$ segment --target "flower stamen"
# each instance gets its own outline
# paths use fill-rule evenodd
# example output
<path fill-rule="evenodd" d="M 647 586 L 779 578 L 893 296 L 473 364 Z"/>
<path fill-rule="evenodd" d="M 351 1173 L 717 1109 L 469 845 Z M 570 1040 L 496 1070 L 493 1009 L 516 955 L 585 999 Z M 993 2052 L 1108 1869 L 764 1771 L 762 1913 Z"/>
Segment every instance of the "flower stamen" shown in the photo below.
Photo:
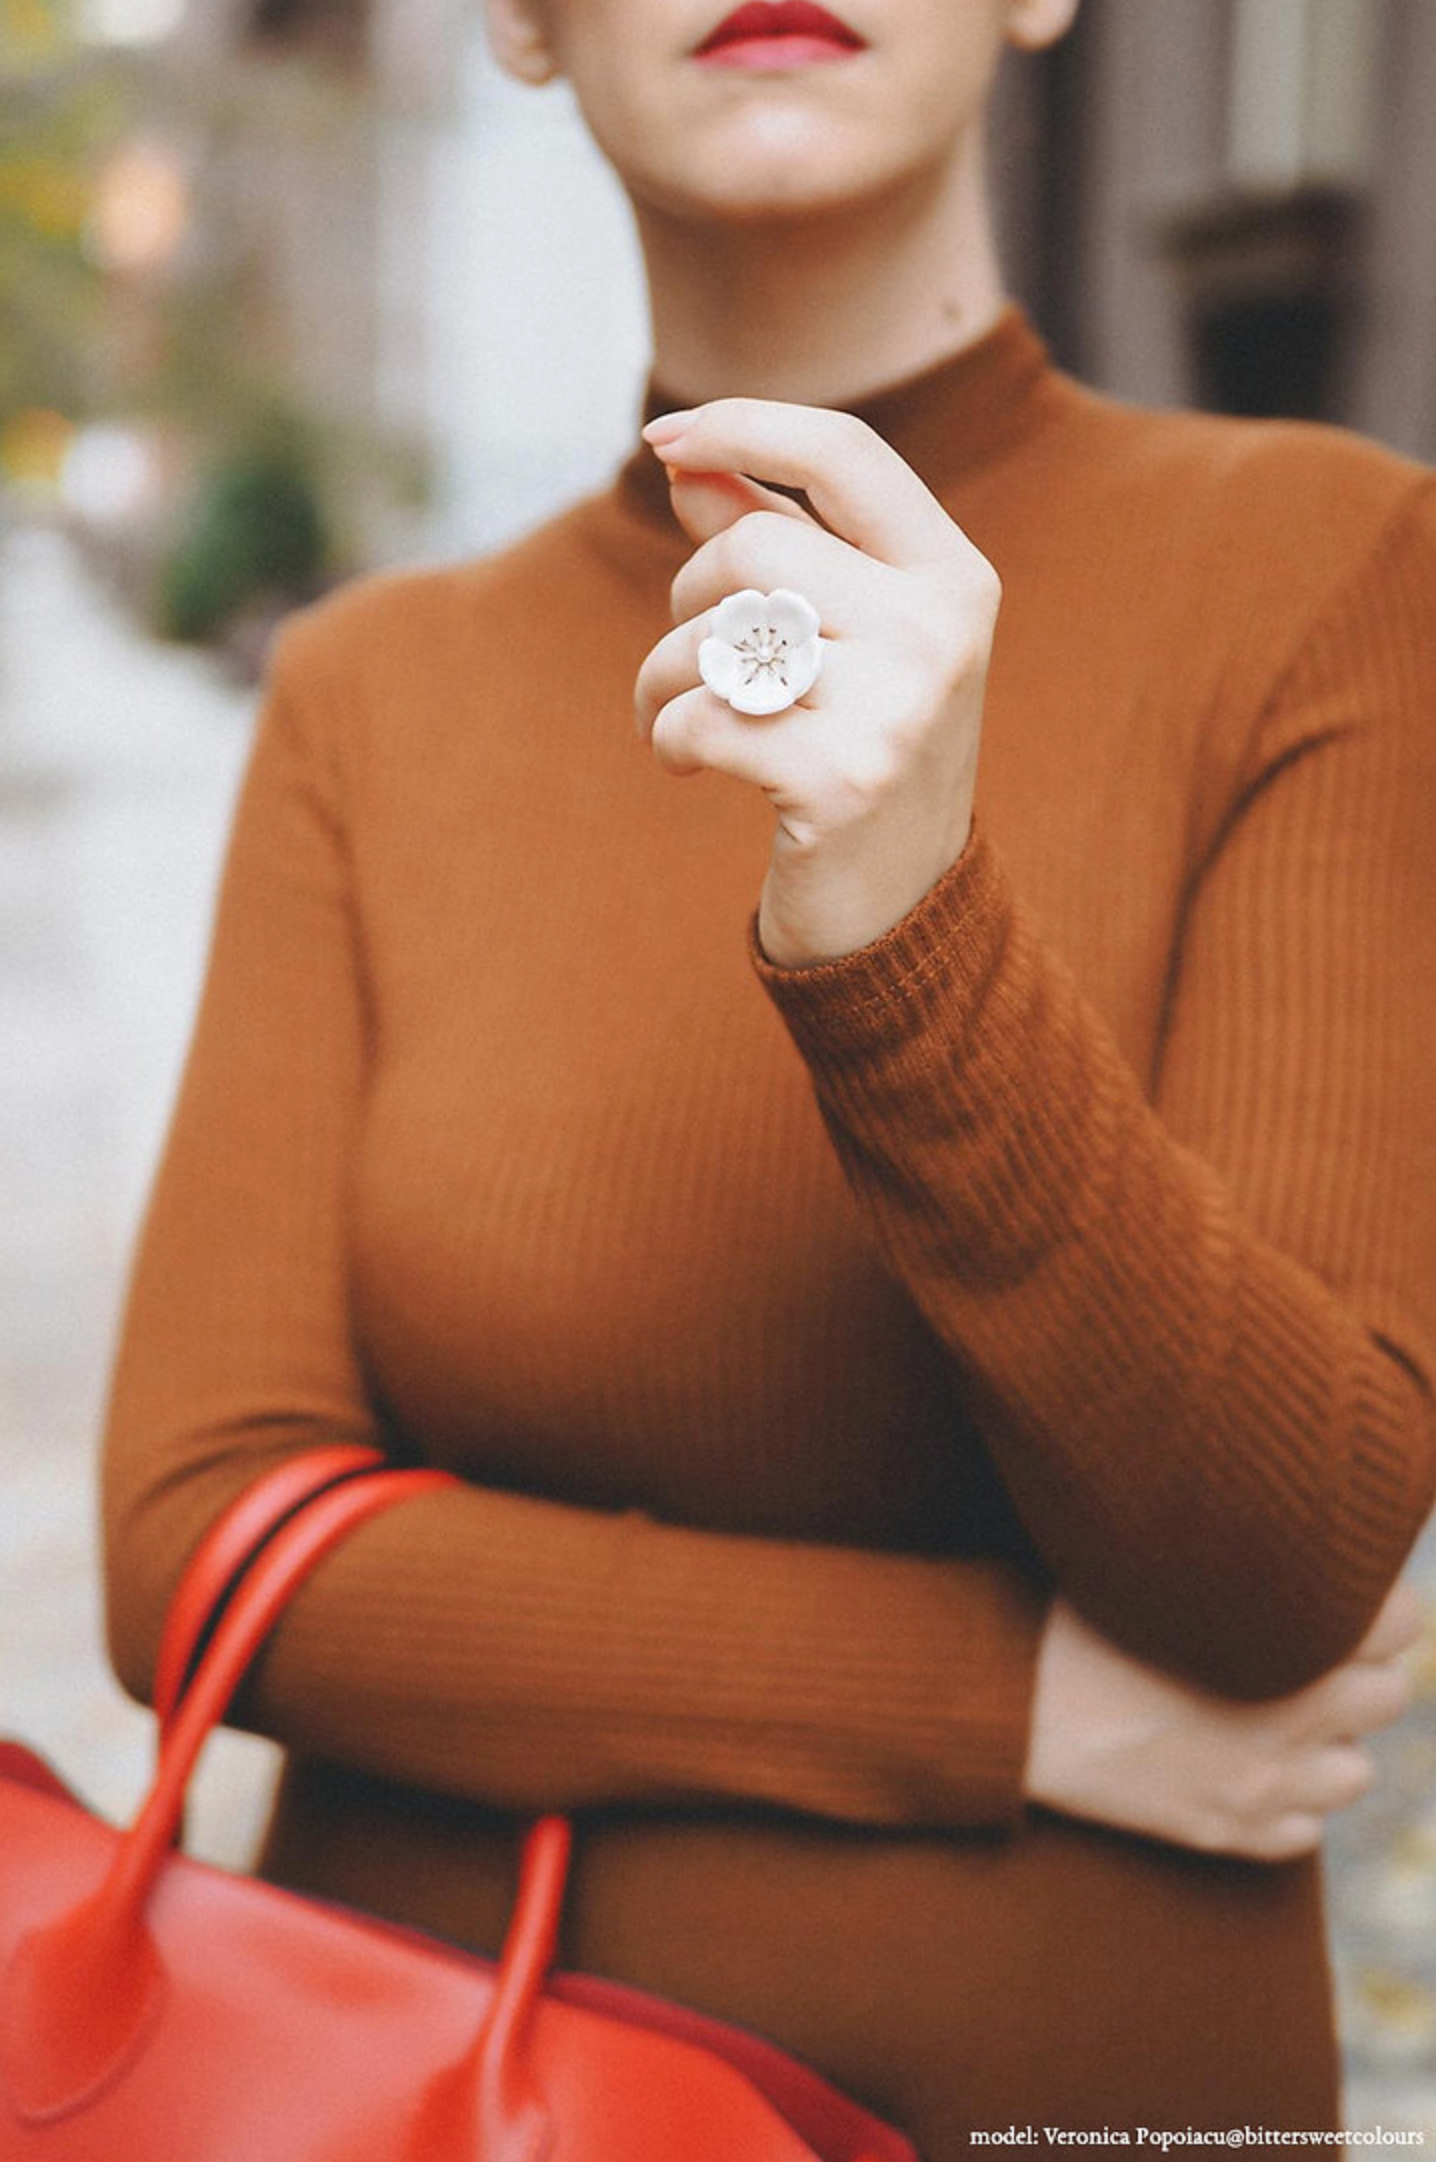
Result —
<path fill-rule="evenodd" d="M 770 625 L 753 625 L 747 638 L 737 641 L 735 649 L 744 668 L 743 682 L 746 686 L 758 681 L 777 681 L 788 688 L 786 664 L 790 641 Z"/>

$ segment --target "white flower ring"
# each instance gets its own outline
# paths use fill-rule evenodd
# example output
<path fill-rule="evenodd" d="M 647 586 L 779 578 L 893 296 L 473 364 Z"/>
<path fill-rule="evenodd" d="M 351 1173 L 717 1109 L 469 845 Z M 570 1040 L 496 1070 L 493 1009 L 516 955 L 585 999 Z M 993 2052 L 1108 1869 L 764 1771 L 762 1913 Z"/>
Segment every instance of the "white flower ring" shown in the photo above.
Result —
<path fill-rule="evenodd" d="M 802 595 L 781 587 L 765 595 L 754 589 L 744 589 L 725 598 L 711 614 L 711 633 L 700 645 L 697 664 L 704 684 L 736 711 L 747 716 L 768 716 L 786 709 L 809 691 L 821 672 L 823 641 L 818 613 Z"/>

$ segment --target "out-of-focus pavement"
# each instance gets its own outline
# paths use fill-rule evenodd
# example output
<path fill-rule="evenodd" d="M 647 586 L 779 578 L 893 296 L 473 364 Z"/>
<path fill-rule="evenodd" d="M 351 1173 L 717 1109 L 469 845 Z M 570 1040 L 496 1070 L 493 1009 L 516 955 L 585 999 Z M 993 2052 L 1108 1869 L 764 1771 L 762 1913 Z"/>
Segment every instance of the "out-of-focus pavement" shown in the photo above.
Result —
<path fill-rule="evenodd" d="M 195 656 L 150 645 L 83 578 L 56 532 L 23 527 L 4 538 L 0 562 L 0 1472 L 0 1729 L 38 1745 L 96 1806 L 112 1817 L 131 1808 L 149 1761 L 150 1722 L 112 1684 L 100 1650 L 94 1487 L 95 1446 L 127 1256 L 179 1067 L 203 961 L 214 878 L 254 703 Z M 241 1858 L 253 1834 L 269 1750 L 247 1738 L 221 1736 L 205 1767 L 190 1838 L 218 1858 Z"/>
<path fill-rule="evenodd" d="M 130 1810 L 149 1765 L 149 1720 L 120 1697 L 102 1661 L 93 1522 L 95 1441 L 128 1250 L 179 1066 L 203 957 L 214 878 L 254 700 L 222 682 L 205 661 L 143 640 L 82 576 L 57 534 L 24 528 L 4 542 L 0 571 L 0 1730 L 32 1741 L 108 1816 Z M 1352 2127 L 1421 2131 L 1436 2145 L 1436 1654 L 1427 1651 L 1417 1712 L 1382 1744 L 1382 1787 L 1336 1827 L 1331 1872 Z M 213 1859 L 242 1864 L 261 1818 L 274 1753 L 251 1738 L 221 1736 L 205 1763 L 189 1843 Z M 1436 1540 L 1427 1534 L 1421 1575 L 1436 1599 Z"/>

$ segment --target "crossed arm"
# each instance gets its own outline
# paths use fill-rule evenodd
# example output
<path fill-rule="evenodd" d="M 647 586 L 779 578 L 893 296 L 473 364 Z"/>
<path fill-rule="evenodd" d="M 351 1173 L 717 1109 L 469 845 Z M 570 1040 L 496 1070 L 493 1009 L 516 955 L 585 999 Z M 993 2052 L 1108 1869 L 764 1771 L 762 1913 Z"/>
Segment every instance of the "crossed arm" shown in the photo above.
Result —
<path fill-rule="evenodd" d="M 621 1800 L 756 1799 L 860 1822 L 956 1826 L 1004 1821 L 1028 1791 L 1056 1805 L 1120 1822 L 1092 1753 L 1053 1747 L 1052 1708 L 1081 1703 L 1084 1674 L 1109 1706 L 1129 1684 L 1128 1740 L 1170 1769 L 1201 1725 L 1240 1752 L 1260 1731 L 1267 1760 L 1307 1781 L 1300 1794 L 1276 1781 L 1258 1813 L 1278 1852 L 1309 1844 L 1313 1819 L 1360 1787 L 1361 1765 L 1329 1753 L 1391 1713 L 1400 1694 L 1390 1657 L 1405 1625 L 1389 1615 L 1353 1661 L 1424 1511 L 1431 1466 L 1429 1399 L 1395 1284 L 1379 1286 L 1376 1319 L 1253 1231 L 1232 1197 L 1244 1176 L 1199 1154 L 1202 1109 L 1182 1099 L 1182 1057 L 1168 1061 L 1169 1104 L 1149 1108 L 1047 956 L 1015 937 L 1012 900 L 959 825 L 945 828 L 917 895 L 870 876 L 849 825 L 839 946 L 759 959 L 814 1069 L 820 1101 L 873 1225 L 990 1406 L 994 1448 L 1057 1577 L 1090 1618 L 1053 1610 L 1007 1569 L 716 1536 L 476 1489 L 369 1528 L 302 1594 L 262 1670 L 249 1716 L 282 1739 L 410 1781 L 526 1808 Z M 344 1312 L 343 1197 L 363 1086 L 363 1000 L 338 810 L 297 655 L 280 673 L 241 806 L 196 1045 L 135 1277 L 106 1457 L 114 1646 L 122 1677 L 145 1690 L 165 1591 L 208 1517 L 274 1453 L 375 1428 Z M 921 1162 L 872 1106 L 892 1099 L 892 1027 L 913 1064 L 912 982 L 932 975 L 900 964 L 949 942 L 974 981 L 938 1015 L 940 1056 L 955 1087 L 980 1091 L 1012 1048 L 1060 1020 L 1073 1122 L 1050 1146 L 1084 1155 L 1083 1234 L 1020 1273 L 1023 1359 L 1009 1363 L 961 1298 L 960 1243 L 1001 1229 L 971 1218 L 981 1165 L 929 1130 Z M 1121 1227 L 1157 1201 L 1192 1249 L 1188 1284 L 1154 1286 L 1138 1270 L 1131 1294 L 1187 1306 L 1193 1287 L 1241 1324 L 1223 1340 L 1201 1330 L 1196 1368 L 1125 1376 L 1081 1291 L 1121 1256 Z M 1176 1049 L 1207 1026 L 1230 920 L 1291 804 L 1274 779 L 1208 879 Z M 1403 842 L 1370 920 L 1345 921 L 1334 884 L 1330 933 L 1361 959 L 1410 919 L 1425 866 Z M 1360 727 L 1295 759 L 1273 739 L 1270 772 L 1351 795 L 1371 745 Z M 1159 1776 L 1144 1828 L 1201 1844 L 1240 1844 L 1241 1826 L 1205 1793 L 1163 1822 Z M 797 818 L 797 894 L 768 891 L 768 924 L 806 925 L 827 874 Z M 1409 1221 L 1398 1156 L 1360 1165 L 1372 1205 Z M 1404 1058 L 1388 1063 L 1376 1138 L 1420 1109 Z M 1109 1386 L 1069 1406 L 1053 1377 L 1074 1348 Z M 1200 1518 L 1209 1446 L 1240 1485 L 1240 1524 L 1226 1494 Z M 1281 1720 L 1234 1716 L 1229 1691 L 1291 1697 Z M 1235 1354 L 1275 1382 L 1229 1412 Z M 1119 1625 L 1138 1639 L 1121 1652 L 1097 1633 L 1110 1591 Z M 1201 1384 L 1178 1432 L 1166 1418 L 1178 1380 Z M 944 1187 L 953 1198 L 945 1232 L 915 1237 Z M 1387 818 L 1413 786 L 1409 768 L 1383 783 Z M 943 915 L 986 875 L 985 912 Z M 862 895 L 881 888 L 884 922 L 864 921 Z M 1134 1792 L 1131 1749 L 1107 1787 Z M 880 1041 L 853 1042 L 887 999 Z M 1026 998 L 1010 995 L 1013 956 L 1027 968 Z M 955 1096 L 953 1130 L 971 1132 L 970 1103 Z M 276 1240 L 294 1261 L 280 1283 L 270 1263 Z M 1021 1131 L 991 1136 L 991 1148 L 1032 1143 Z"/>

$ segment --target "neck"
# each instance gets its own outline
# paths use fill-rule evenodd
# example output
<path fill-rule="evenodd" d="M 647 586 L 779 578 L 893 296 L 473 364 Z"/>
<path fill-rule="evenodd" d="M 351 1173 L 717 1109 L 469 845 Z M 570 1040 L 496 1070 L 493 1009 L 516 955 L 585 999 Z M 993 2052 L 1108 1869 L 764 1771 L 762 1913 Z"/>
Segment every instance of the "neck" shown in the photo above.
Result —
<path fill-rule="evenodd" d="M 980 336 L 996 318 L 1005 297 L 991 232 L 980 145 L 973 141 L 945 174 L 909 185 L 902 197 L 801 219 L 701 224 L 635 204 L 649 281 L 656 379 L 687 404 L 732 394 L 842 407 L 940 362 Z"/>

